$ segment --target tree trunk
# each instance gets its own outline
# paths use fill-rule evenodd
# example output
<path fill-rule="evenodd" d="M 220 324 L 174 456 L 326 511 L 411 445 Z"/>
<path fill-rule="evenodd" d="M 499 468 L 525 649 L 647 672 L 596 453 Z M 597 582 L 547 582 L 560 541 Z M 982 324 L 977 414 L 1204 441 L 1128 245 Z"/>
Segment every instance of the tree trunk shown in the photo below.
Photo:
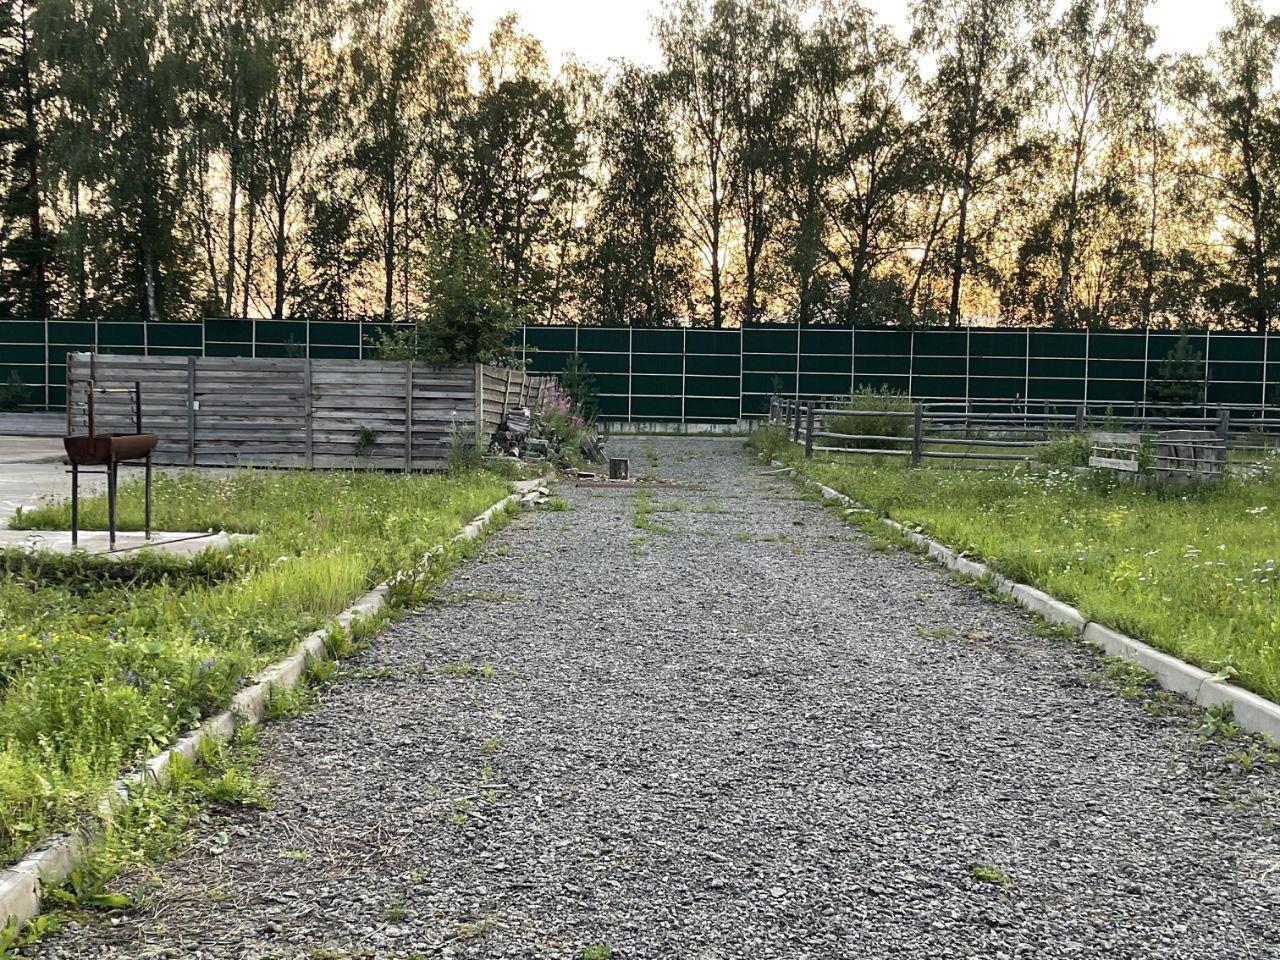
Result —
<path fill-rule="evenodd" d="M 1055 292 L 1052 314 L 1053 325 L 1061 327 L 1066 325 L 1066 311 L 1075 252 L 1075 232 L 1077 228 L 1078 210 L 1079 176 L 1083 162 L 1084 140 L 1084 126 L 1082 122 L 1078 128 L 1073 156 L 1072 174 L 1068 198 L 1068 207 L 1060 255 L 1059 274 Z"/>
<path fill-rule="evenodd" d="M 929 263 L 934 244 L 940 231 L 945 198 L 945 192 L 940 190 L 932 219 L 908 295 L 907 302 L 908 313 L 914 318 L 916 314 L 916 304 L 921 284 Z"/>
<path fill-rule="evenodd" d="M 971 162 L 967 160 L 961 185 L 958 222 L 952 264 L 951 291 L 948 312 L 948 324 L 952 327 L 959 327 L 961 289 L 964 272 L 965 248 L 967 241 L 967 223 L 971 170 Z"/>
<path fill-rule="evenodd" d="M 287 200 L 285 190 L 279 189 L 275 198 L 275 212 L 274 263 L 273 267 L 274 277 L 274 287 L 272 317 L 277 320 L 283 319 L 285 295 L 285 269 Z"/>
<path fill-rule="evenodd" d="M 145 289 L 146 313 L 146 320 L 153 322 L 158 319 L 155 270 L 154 256 L 149 246 L 144 243 L 143 252 L 144 283 Z"/>
<path fill-rule="evenodd" d="M 228 168 L 229 196 L 227 213 L 226 258 L 223 309 L 225 315 L 230 316 L 234 300 L 236 239 L 240 149 L 240 126 L 241 93 L 238 60 L 234 44 L 234 0 L 227 0 L 226 56 L 232 60 L 231 68 L 234 72 L 229 95 L 228 136 Z"/>
<path fill-rule="evenodd" d="M 242 290 L 241 317 L 247 317 L 249 313 L 252 271 L 254 260 L 254 249 L 256 218 L 256 206 L 251 195 L 249 201 L 245 253 L 242 276 Z"/>
<path fill-rule="evenodd" d="M 712 326 L 717 329 L 723 327 L 723 296 L 720 257 L 722 202 L 719 193 L 718 152 L 713 149 L 711 168 L 711 197 L 710 276 L 712 287 Z"/>
<path fill-rule="evenodd" d="M 1153 151 L 1152 160 L 1151 187 L 1151 213 L 1148 225 L 1147 242 L 1143 266 L 1143 287 L 1141 311 L 1143 329 L 1151 327 L 1153 310 L 1156 245 L 1158 218 L 1158 184 Z"/>
<path fill-rule="evenodd" d="M 383 318 L 385 322 L 391 322 L 393 315 L 396 236 L 396 221 L 397 205 L 394 188 L 392 186 L 390 202 L 386 204 L 387 222 L 384 232 L 383 257 L 384 282 L 383 301 Z"/>
<path fill-rule="evenodd" d="M 31 66 L 31 53 L 24 9 L 21 13 L 22 21 L 19 25 L 21 82 L 24 113 L 24 137 L 26 145 L 24 190 L 27 195 L 28 211 L 28 227 L 31 243 L 31 305 L 36 316 L 46 319 L 49 313 L 49 292 L 46 260 L 48 255 L 47 244 L 41 216 L 41 197 L 39 171 L 39 134 L 36 117 L 36 102 Z"/>
<path fill-rule="evenodd" d="M 1266 261 L 1261 192 L 1257 173 L 1255 152 L 1249 123 L 1241 140 L 1242 156 L 1244 162 L 1246 186 L 1250 215 L 1250 269 L 1254 298 L 1250 311 L 1253 316 L 1255 332 L 1266 333 L 1269 326 L 1269 310 L 1266 270 Z"/>

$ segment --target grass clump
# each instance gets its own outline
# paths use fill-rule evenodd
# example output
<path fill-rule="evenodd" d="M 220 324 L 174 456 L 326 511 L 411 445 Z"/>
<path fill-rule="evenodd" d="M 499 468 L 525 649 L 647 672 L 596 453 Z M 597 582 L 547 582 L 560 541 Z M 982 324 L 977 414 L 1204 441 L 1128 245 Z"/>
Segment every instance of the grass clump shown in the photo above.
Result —
<path fill-rule="evenodd" d="M 669 534 L 673 532 L 671 529 L 653 520 L 652 515 L 656 509 L 648 490 L 637 493 L 634 499 L 634 505 L 633 526 L 638 529 L 661 534 Z"/>
<path fill-rule="evenodd" d="M 992 864 L 975 864 L 970 865 L 969 871 L 971 876 L 978 881 L 1007 888 L 1012 884 L 1006 873 Z"/>
<path fill-rule="evenodd" d="M 204 553 L 189 567 L 159 556 L 125 564 L 117 560 L 0 555 L 0 860 L 15 858 L 51 829 L 68 824 L 95 804 L 98 794 L 121 770 L 144 759 L 192 723 L 221 709 L 248 676 L 289 649 L 299 638 L 327 621 L 374 584 L 414 565 L 507 490 L 505 482 L 484 472 L 449 476 L 390 475 L 370 472 L 291 473 L 242 470 L 220 477 L 160 473 L 155 480 L 155 526 L 160 529 L 219 530 L 256 535 L 221 554 Z M 70 510 L 64 503 L 22 512 L 13 525 L 30 529 L 66 529 Z M 120 529 L 142 528 L 142 483 L 126 482 L 120 489 Z M 105 528 L 105 501 L 101 496 L 84 499 L 80 521 L 85 529 Z M 337 632 L 330 641 L 334 649 L 346 648 L 354 639 Z M 441 569 L 455 553 L 446 550 L 436 565 Z"/>

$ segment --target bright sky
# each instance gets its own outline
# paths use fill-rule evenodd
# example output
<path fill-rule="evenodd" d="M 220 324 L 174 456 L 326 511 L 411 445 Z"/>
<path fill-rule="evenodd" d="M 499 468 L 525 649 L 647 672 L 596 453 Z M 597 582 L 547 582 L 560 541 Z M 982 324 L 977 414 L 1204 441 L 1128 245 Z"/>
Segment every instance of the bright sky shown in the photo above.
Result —
<path fill-rule="evenodd" d="M 518 13 L 524 28 L 542 40 L 553 63 L 573 52 L 587 62 L 602 65 L 612 58 L 625 58 L 650 65 L 656 62 L 657 52 L 652 38 L 651 19 L 661 9 L 661 0 L 461 0 L 474 17 L 473 40 L 481 43 L 496 19 L 512 9 Z M 1229 22 L 1227 0 L 1154 0 L 1149 18 L 1158 31 L 1157 47 L 1162 53 L 1201 52 L 1212 36 Z M 901 30 L 906 26 L 908 0 L 863 0 L 885 20 Z M 1263 0 L 1262 7 L 1269 13 L 1280 13 L 1280 0 Z"/>

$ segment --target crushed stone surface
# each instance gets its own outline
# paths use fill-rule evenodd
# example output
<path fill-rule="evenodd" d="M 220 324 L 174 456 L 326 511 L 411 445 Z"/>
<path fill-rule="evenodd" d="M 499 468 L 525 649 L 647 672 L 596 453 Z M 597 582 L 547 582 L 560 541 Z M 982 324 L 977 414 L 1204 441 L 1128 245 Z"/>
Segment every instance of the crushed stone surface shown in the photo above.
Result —
<path fill-rule="evenodd" d="M 1247 745 L 1198 738 L 1196 712 L 1143 691 L 1125 698 L 1099 657 L 905 551 L 880 547 L 757 461 L 737 439 L 615 438 L 610 454 L 630 457 L 632 477 L 651 473 L 684 485 L 650 491 L 558 487 L 569 510 L 537 509 L 499 532 L 451 574 L 437 601 L 395 623 L 343 667 L 314 710 L 267 726 L 259 736 L 273 807 L 211 815 L 186 852 L 145 879 L 142 905 L 124 913 L 80 916 L 35 950 L 41 958 L 199 958 L 213 960 L 466 957 L 573 958 L 615 958 L 1280 958 L 1280 775 L 1262 765 L 1249 773 L 1226 755 Z"/>

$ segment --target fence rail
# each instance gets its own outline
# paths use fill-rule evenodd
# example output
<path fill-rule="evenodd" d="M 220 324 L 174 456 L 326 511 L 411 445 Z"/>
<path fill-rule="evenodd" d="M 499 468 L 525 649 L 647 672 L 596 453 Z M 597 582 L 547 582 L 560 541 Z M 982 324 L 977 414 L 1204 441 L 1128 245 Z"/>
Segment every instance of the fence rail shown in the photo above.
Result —
<path fill-rule="evenodd" d="M 869 456 L 909 457 L 913 466 L 927 459 L 987 462 L 1023 462 L 1036 459 L 1036 452 L 1066 433 L 1084 434 L 1090 427 L 1109 427 L 1117 418 L 1101 415 L 1079 404 L 1074 410 L 1030 416 L 974 411 L 961 415 L 945 411 L 945 406 L 916 402 L 908 409 L 861 409 L 826 398 L 803 400 L 787 397 L 773 397 L 770 402 L 768 421 L 786 426 L 793 442 L 802 446 L 807 459 L 818 453 Z M 1233 418 L 1231 410 L 1223 409 L 1214 417 L 1166 418 L 1120 418 L 1136 430 L 1123 434 L 1092 432 L 1091 438 L 1125 437 L 1142 439 L 1144 433 L 1167 437 L 1170 431 L 1193 431 L 1192 439 L 1178 442 L 1189 449 L 1201 442 L 1193 437 L 1209 437 L 1225 451 L 1228 467 L 1247 472 L 1280 463 L 1280 421 Z M 849 433 L 832 427 L 841 418 L 908 422 L 909 433 Z M 1156 459 L 1169 460 L 1183 455 L 1159 453 Z"/>
<path fill-rule="evenodd" d="M 887 387 L 922 402 L 978 411 L 1020 409 L 1028 418 L 1044 406 L 1078 406 L 1142 419 L 1159 412 L 1159 367 L 1182 334 L 1157 330 L 923 329 L 765 324 L 732 329 L 528 326 L 516 332 L 511 352 L 533 374 L 556 374 L 575 353 L 582 357 L 598 387 L 605 420 L 734 423 L 767 415 L 769 398 L 775 394 L 801 398 L 847 394 L 861 387 Z M 392 326 L 383 322 L 214 318 L 190 322 L 0 318 L 0 385 L 14 374 L 28 389 L 30 406 L 59 410 L 65 403 L 65 357 L 68 352 L 265 359 L 369 359 L 376 356 L 372 342 Z M 1200 394 L 1185 405 L 1206 417 L 1225 407 L 1237 414 L 1280 421 L 1280 356 L 1271 335 L 1201 330 L 1188 335 L 1202 359 Z"/>

